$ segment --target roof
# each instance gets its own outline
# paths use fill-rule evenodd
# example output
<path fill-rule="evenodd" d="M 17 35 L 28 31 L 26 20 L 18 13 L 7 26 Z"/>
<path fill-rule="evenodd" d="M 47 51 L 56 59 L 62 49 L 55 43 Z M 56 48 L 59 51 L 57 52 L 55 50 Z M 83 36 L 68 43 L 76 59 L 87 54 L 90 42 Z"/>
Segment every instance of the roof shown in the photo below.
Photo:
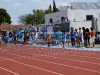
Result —
<path fill-rule="evenodd" d="M 72 9 L 100 9 L 100 2 L 71 2 Z"/>
<path fill-rule="evenodd" d="M 75 9 L 73 10 L 80 9 L 86 10 L 89 9 L 100 9 L 100 2 L 70 2 L 71 5 L 69 6 L 70 5 L 66 6 L 59 6 L 60 11 L 66 11 L 68 9 Z"/>
<path fill-rule="evenodd" d="M 9 29 L 12 29 L 13 30 L 17 28 L 22 28 L 24 26 L 31 26 L 29 25 L 0 25 L 0 31 L 5 31 Z"/>

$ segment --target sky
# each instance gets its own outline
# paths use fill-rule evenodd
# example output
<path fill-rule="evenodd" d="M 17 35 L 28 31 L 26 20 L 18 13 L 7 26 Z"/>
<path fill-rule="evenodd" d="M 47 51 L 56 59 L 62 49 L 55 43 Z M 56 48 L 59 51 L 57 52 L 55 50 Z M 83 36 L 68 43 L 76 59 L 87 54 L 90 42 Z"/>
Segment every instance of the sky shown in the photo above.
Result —
<path fill-rule="evenodd" d="M 2 8 L 6 9 L 9 14 L 10 14 L 13 26 L 14 25 L 20 24 L 18 22 L 19 19 L 17 18 L 21 15 L 23 15 L 27 14 L 32 13 L 32 10 L 35 9 L 47 9 L 51 3 L 51 6 L 53 4 L 53 0 L 0 0 L 0 8 Z M 100 0 L 55 0 L 56 4 L 57 7 L 61 6 L 65 6 L 70 5 L 70 2 L 87 2 L 100 1 Z"/>

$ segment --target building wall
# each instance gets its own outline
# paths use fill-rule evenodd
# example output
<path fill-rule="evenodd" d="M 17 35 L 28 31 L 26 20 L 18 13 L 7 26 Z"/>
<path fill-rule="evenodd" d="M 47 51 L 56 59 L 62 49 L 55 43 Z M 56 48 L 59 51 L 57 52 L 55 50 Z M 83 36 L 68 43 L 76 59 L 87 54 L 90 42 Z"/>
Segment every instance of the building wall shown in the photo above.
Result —
<path fill-rule="evenodd" d="M 83 28 L 81 27 L 89 28 L 89 30 L 92 25 L 92 21 L 80 21 L 74 22 L 76 21 L 70 21 L 71 23 L 70 22 L 71 27 L 74 27 L 75 29 L 79 29 L 79 27 Z M 91 37 L 90 39 L 90 43 L 92 43 Z M 82 41 L 83 42 L 84 42 L 83 38 Z"/>
<path fill-rule="evenodd" d="M 97 19 L 97 31 L 100 31 L 100 14 Z"/>
<path fill-rule="evenodd" d="M 86 20 L 86 15 L 92 15 L 97 18 L 98 18 L 100 11 L 100 9 L 96 9 L 84 10 L 78 9 L 80 10 L 74 10 L 68 9 L 68 19 L 73 21 L 75 17 L 76 21 L 81 21 Z"/>
<path fill-rule="evenodd" d="M 80 21 L 74 22 L 76 21 L 69 21 L 71 22 L 70 25 L 70 26 L 76 28 L 74 29 L 79 29 L 80 26 L 82 28 L 83 27 L 91 29 L 89 28 L 92 27 L 92 21 Z"/>
<path fill-rule="evenodd" d="M 53 20 L 53 24 L 54 23 L 59 20 L 61 23 L 61 17 L 66 17 L 64 18 L 68 17 L 67 12 L 68 11 L 63 11 L 59 12 L 48 14 L 45 15 L 45 23 L 47 26 L 50 22 L 50 18 L 51 19 Z"/>

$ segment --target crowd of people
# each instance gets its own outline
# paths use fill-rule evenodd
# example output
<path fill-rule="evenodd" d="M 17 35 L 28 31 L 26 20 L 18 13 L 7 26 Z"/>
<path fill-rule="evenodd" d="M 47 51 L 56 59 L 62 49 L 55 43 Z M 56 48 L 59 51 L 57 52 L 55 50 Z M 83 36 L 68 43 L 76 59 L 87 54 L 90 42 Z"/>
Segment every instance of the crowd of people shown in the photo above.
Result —
<path fill-rule="evenodd" d="M 88 28 L 83 27 L 78 29 L 74 29 L 72 26 L 69 32 L 61 31 L 58 29 L 58 31 L 54 31 L 53 36 L 49 34 L 48 33 L 47 35 L 45 31 L 41 32 L 41 33 L 34 30 L 35 31 L 30 32 L 26 29 L 23 30 L 22 28 L 20 29 L 16 28 L 15 30 L 10 30 L 10 29 L 5 32 L 1 35 L 0 36 L 0 44 L 3 42 L 6 44 L 10 43 L 14 43 L 16 45 L 19 41 L 23 44 L 21 45 L 28 44 L 33 44 L 31 43 L 39 44 L 42 40 L 42 43 L 48 44 L 48 46 L 49 48 L 52 43 L 52 41 L 55 41 L 55 45 L 59 45 L 59 44 L 63 46 L 64 49 L 66 45 L 66 43 L 72 42 L 71 43 L 72 47 L 77 47 L 75 46 L 80 47 L 82 46 L 82 42 L 84 42 L 84 47 L 89 47 L 90 45 L 90 40 L 91 38 L 92 46 L 93 47 L 95 47 L 95 36 L 96 34 L 94 29 L 93 31 L 93 28 L 88 29 Z"/>
<path fill-rule="evenodd" d="M 84 47 L 90 47 L 90 39 L 92 43 L 92 47 L 94 47 L 95 43 L 95 38 L 96 34 L 95 30 L 92 29 L 94 28 L 90 28 L 90 29 L 84 27 L 80 28 L 79 27 L 79 31 L 78 29 L 73 30 L 75 29 L 72 27 L 69 34 L 70 34 L 71 38 L 72 46 L 76 46 L 75 45 L 80 47 L 82 43 L 82 39 L 83 39 L 84 45 Z"/>

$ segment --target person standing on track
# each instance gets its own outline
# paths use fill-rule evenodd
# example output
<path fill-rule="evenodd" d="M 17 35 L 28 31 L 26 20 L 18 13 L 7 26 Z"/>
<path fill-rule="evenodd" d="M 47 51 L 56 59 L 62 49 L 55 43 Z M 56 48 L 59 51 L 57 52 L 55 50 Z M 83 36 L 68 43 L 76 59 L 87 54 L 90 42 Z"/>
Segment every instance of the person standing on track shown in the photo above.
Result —
<path fill-rule="evenodd" d="M 84 48 L 86 45 L 85 34 L 86 34 L 85 29 L 85 27 L 82 27 L 83 32 L 83 36 L 84 44 Z"/>
<path fill-rule="evenodd" d="M 46 39 L 47 37 L 47 41 L 48 47 L 50 47 L 51 41 L 50 35 L 48 33 Z"/>
<path fill-rule="evenodd" d="M 17 43 L 17 34 L 18 33 L 14 32 L 14 37 L 13 35 L 15 46 Z"/>
<path fill-rule="evenodd" d="M 2 42 L 2 37 L 0 33 L 0 47 Z"/>
<path fill-rule="evenodd" d="M 79 35 L 79 46 L 83 45 L 82 44 L 82 31 L 80 27 L 79 29 L 79 33 L 78 31 Z"/>
<path fill-rule="evenodd" d="M 89 47 L 90 45 L 90 32 L 88 28 L 86 28 L 85 33 L 84 40 L 85 38 L 85 47 Z"/>
<path fill-rule="evenodd" d="M 21 38 L 22 46 L 24 44 L 24 40 L 25 36 L 24 37 L 24 32 L 21 33 Z"/>
<path fill-rule="evenodd" d="M 7 33 L 4 37 L 5 44 L 8 44 L 9 42 L 9 36 L 7 36 Z"/>
<path fill-rule="evenodd" d="M 73 27 L 71 27 L 70 33 L 72 46 L 73 48 L 75 45 L 75 31 Z"/>
<path fill-rule="evenodd" d="M 67 39 L 66 36 L 67 36 L 65 32 L 63 32 L 62 37 L 63 48 L 65 48 L 66 43 Z"/>
<path fill-rule="evenodd" d="M 90 28 L 91 32 L 90 35 L 91 35 L 92 47 L 96 46 L 95 45 L 95 35 L 96 37 L 95 33 L 96 35 L 95 30 L 92 29 L 94 28 Z"/>

